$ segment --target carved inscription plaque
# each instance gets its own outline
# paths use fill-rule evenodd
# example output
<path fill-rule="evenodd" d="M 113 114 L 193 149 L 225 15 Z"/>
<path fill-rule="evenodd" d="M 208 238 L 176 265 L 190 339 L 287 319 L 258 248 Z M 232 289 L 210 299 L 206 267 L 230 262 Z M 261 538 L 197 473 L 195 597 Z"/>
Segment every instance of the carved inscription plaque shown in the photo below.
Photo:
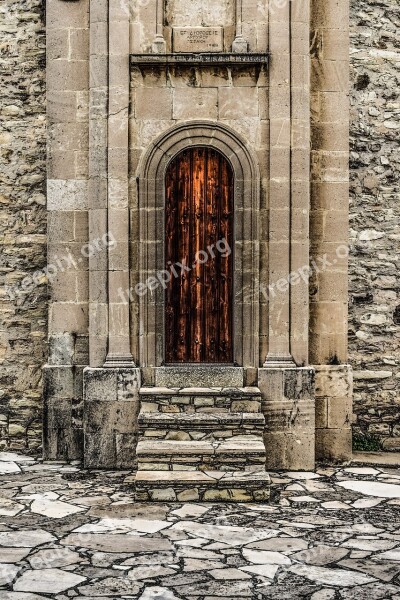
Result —
<path fill-rule="evenodd" d="M 188 27 L 186 28 L 173 28 L 173 46 L 174 52 L 223 52 L 223 27 Z"/>

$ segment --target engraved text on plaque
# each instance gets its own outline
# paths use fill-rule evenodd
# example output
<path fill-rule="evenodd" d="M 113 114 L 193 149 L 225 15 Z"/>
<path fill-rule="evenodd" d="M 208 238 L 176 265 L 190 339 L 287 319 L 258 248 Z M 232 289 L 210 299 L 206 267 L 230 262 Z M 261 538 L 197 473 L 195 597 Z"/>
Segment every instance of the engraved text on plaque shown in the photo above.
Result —
<path fill-rule="evenodd" d="M 223 52 L 223 27 L 192 27 L 190 28 L 173 28 L 173 46 L 174 52 Z"/>

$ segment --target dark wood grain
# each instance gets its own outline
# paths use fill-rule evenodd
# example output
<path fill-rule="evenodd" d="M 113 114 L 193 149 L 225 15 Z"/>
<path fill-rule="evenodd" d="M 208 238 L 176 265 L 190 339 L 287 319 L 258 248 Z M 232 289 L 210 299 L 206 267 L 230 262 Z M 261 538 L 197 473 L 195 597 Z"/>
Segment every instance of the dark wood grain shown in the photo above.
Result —
<path fill-rule="evenodd" d="M 166 269 L 172 269 L 173 275 L 165 291 L 165 363 L 233 363 L 233 253 L 224 256 L 215 248 L 218 241 L 225 239 L 229 247 L 233 249 L 233 172 L 227 160 L 217 151 L 201 147 L 196 147 L 182 152 L 171 162 L 166 175 L 165 242 Z M 190 272 L 176 265 L 178 263 L 188 265 Z"/>

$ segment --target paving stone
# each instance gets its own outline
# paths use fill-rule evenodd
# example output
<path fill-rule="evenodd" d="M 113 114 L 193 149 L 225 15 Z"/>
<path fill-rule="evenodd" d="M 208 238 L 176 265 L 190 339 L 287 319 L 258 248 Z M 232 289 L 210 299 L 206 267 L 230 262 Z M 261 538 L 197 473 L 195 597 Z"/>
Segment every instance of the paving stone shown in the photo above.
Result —
<path fill-rule="evenodd" d="M 164 600 L 179 600 L 181 599 L 172 592 L 172 591 L 162 587 L 148 587 L 143 593 L 138 600 L 157 600 L 155 599 Z"/>
<path fill-rule="evenodd" d="M 26 571 L 18 579 L 14 585 L 14 590 L 30 592 L 34 590 L 35 592 L 53 594 L 61 593 L 82 583 L 86 580 L 85 578 L 75 574 L 58 569 L 41 569 L 43 570 Z"/>
<path fill-rule="evenodd" d="M 380 551 L 392 549 L 397 543 L 386 540 L 378 539 L 372 539 L 354 538 L 344 542 L 342 545 L 346 548 L 352 548 L 362 550 Z"/>
<path fill-rule="evenodd" d="M 0 563 L 0 585 L 2 586 L 10 584 L 15 578 L 22 568 L 21 566 L 5 563 Z"/>
<path fill-rule="evenodd" d="M 220 568 L 222 569 L 210 570 L 209 573 L 214 579 L 227 581 L 232 580 L 240 580 L 251 579 L 251 577 L 242 571 L 238 569 L 234 568 Z"/>
<path fill-rule="evenodd" d="M 350 589 L 339 591 L 343 600 L 377 600 L 389 598 L 399 590 L 398 586 L 379 583 L 373 583 L 365 585 L 354 587 Z"/>
<path fill-rule="evenodd" d="M 268 529 L 262 528 L 259 530 L 243 527 L 223 526 L 212 526 L 189 521 L 183 521 L 183 522 L 173 525 L 172 529 L 178 531 L 183 531 L 196 536 L 222 542 L 227 538 L 232 546 L 240 546 L 255 541 L 275 537 L 279 532 L 273 529 Z"/>
<path fill-rule="evenodd" d="M 306 480 L 317 479 L 321 478 L 319 477 L 321 476 L 314 472 L 286 472 L 285 471 L 284 476 L 289 477 L 289 478 L 301 481 Z"/>
<path fill-rule="evenodd" d="M 268 564 L 287 565 L 291 565 L 291 560 L 285 555 L 278 552 L 266 551 L 260 551 L 244 548 L 243 553 L 244 558 L 252 563 L 257 564 Z"/>
<path fill-rule="evenodd" d="M 294 565 L 288 570 L 297 575 L 305 577 L 310 580 L 323 585 L 335 585 L 341 587 L 351 587 L 355 585 L 362 585 L 368 583 L 373 582 L 375 579 L 366 575 L 342 569 L 330 569 L 323 567 L 304 565 Z"/>
<path fill-rule="evenodd" d="M 279 568 L 279 565 L 273 564 L 259 564 L 257 565 L 249 566 L 245 567 L 241 567 L 241 571 L 242 570 L 246 572 L 268 578 L 273 580 Z"/>
<path fill-rule="evenodd" d="M 324 502 L 320 505 L 324 508 L 328 510 L 349 510 L 352 508 L 349 505 L 339 501 L 331 501 L 329 502 Z"/>
<path fill-rule="evenodd" d="M 290 497 L 289 500 L 294 503 L 317 503 L 321 502 L 321 500 L 310 496 L 297 496 L 293 497 Z"/>
<path fill-rule="evenodd" d="M 336 591 L 333 589 L 326 588 L 328 589 L 323 589 L 316 592 L 311 596 L 310 600 L 334 600 L 336 597 Z"/>
<path fill-rule="evenodd" d="M 124 579 L 116 577 L 109 577 L 101 580 L 95 583 L 84 586 L 80 586 L 78 589 L 79 593 L 86 598 L 87 597 L 91 600 L 97 596 L 102 598 L 105 597 L 119 597 L 122 595 L 133 596 L 135 599 L 135 594 L 138 594 L 143 588 L 143 584 L 140 582 L 135 582 L 127 578 Z"/>
<path fill-rule="evenodd" d="M 58 539 L 50 533 L 42 529 L 38 529 L 36 530 L 26 530 L 7 532 L 0 532 L 0 546 L 24 548 L 30 547 L 31 548 L 47 543 L 55 541 Z"/>
<path fill-rule="evenodd" d="M 29 565 L 34 569 L 60 568 L 76 564 L 82 561 L 82 560 L 79 554 L 67 548 L 61 547 L 57 547 L 46 550 L 40 550 L 28 558 Z"/>
<path fill-rule="evenodd" d="M 379 498 L 400 498 L 400 485 L 387 484 L 379 482 L 353 480 L 351 481 L 345 481 L 338 483 L 338 485 L 348 490 L 354 491 L 369 496 L 373 496 Z"/>
<path fill-rule="evenodd" d="M 15 516 L 23 510 L 25 506 L 8 498 L 0 497 L 0 515 L 5 516 Z"/>
<path fill-rule="evenodd" d="M 66 546 L 74 546 L 103 551 L 110 553 L 114 552 L 121 553 L 135 553 L 161 551 L 170 550 L 172 547 L 171 543 L 166 539 L 152 538 L 148 538 L 130 535 L 118 534 L 70 534 L 60 542 Z"/>
<path fill-rule="evenodd" d="M 192 504 L 186 504 L 178 509 L 172 511 L 171 514 L 181 518 L 193 517 L 197 517 L 202 515 L 208 511 L 210 507 L 200 505 Z"/>
<path fill-rule="evenodd" d="M 342 559 L 349 554 L 348 550 L 344 548 L 333 547 L 331 546 L 319 545 L 312 548 L 291 555 L 291 559 L 300 562 L 319 566 L 323 566 L 340 561 Z"/>
<path fill-rule="evenodd" d="M 110 518 L 106 519 L 101 519 L 98 523 L 92 524 L 84 525 L 74 530 L 74 533 L 104 533 L 108 532 L 121 533 L 127 532 L 146 533 L 155 533 L 171 526 L 171 523 L 166 521 L 139 519 L 119 519 Z"/>
<path fill-rule="evenodd" d="M 84 511 L 85 509 L 71 504 L 60 501 L 47 499 L 47 498 L 35 499 L 31 506 L 31 511 L 38 514 L 43 515 L 50 518 L 57 519 L 61 519 Z"/>
<path fill-rule="evenodd" d="M 380 471 L 370 467 L 353 467 L 344 469 L 344 473 L 349 473 L 361 475 L 380 475 Z"/>
<path fill-rule="evenodd" d="M 129 579 L 136 581 L 138 581 L 171 575 L 175 573 L 174 569 L 164 567 L 160 565 L 150 565 L 146 566 L 141 566 L 130 570 L 128 574 Z"/>
<path fill-rule="evenodd" d="M 347 559 L 338 563 L 339 567 L 344 567 L 366 573 L 384 582 L 390 582 L 400 573 L 400 564 L 387 563 L 375 560 L 365 559 L 358 560 L 352 559 Z"/>
<path fill-rule="evenodd" d="M 0 474 L 9 474 L 20 473 L 21 471 L 19 466 L 14 462 L 10 462 L 0 461 Z"/>
<path fill-rule="evenodd" d="M 21 561 L 31 552 L 31 548 L 0 548 L 0 563 L 17 563 Z"/>
<path fill-rule="evenodd" d="M 302 550 L 308 548 L 308 542 L 302 539 L 291 538 L 287 537 L 280 537 L 278 538 L 273 538 L 252 543 L 247 545 L 246 548 L 252 549 L 273 551 L 285 553 L 290 553 Z"/>
<path fill-rule="evenodd" d="M 390 550 L 385 552 L 379 553 L 374 555 L 374 559 L 378 560 L 393 561 L 399 561 L 400 563 L 400 548 L 398 549 Z"/>
<path fill-rule="evenodd" d="M 183 560 L 184 565 L 184 569 L 183 567 L 184 572 L 195 572 L 202 571 L 207 572 L 211 570 L 222 568 L 225 566 L 224 563 L 218 561 L 208 560 L 195 559 L 191 558 L 187 558 Z"/>

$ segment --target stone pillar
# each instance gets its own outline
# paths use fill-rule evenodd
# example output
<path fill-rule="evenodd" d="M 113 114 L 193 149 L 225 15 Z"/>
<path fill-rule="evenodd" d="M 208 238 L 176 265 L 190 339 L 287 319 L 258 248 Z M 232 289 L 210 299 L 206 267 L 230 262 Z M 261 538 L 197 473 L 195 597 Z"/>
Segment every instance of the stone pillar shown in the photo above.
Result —
<path fill-rule="evenodd" d="M 314 371 L 309 367 L 308 342 L 309 309 L 308 294 L 309 232 L 309 177 L 310 147 L 309 100 L 309 0 L 299 0 L 295 3 L 271 3 L 269 33 L 271 58 L 270 71 L 270 99 L 269 103 L 270 131 L 269 248 L 268 305 L 262 304 L 262 308 L 268 308 L 269 329 L 268 340 L 268 352 L 263 368 L 259 370 L 258 384 L 262 393 L 266 427 L 264 439 L 267 449 L 267 469 L 312 469 L 315 465 L 315 416 Z"/>
<path fill-rule="evenodd" d="M 81 457 L 83 444 L 82 429 L 82 372 L 88 361 L 88 265 L 87 254 L 88 226 L 88 90 L 89 68 L 89 0 L 72 3 L 55 0 L 47 0 L 46 8 L 47 26 L 47 67 L 48 173 L 47 199 L 48 217 L 48 271 L 50 302 L 49 307 L 49 350 L 48 363 L 44 368 L 44 455 L 46 459 L 77 459 Z"/>
<path fill-rule="evenodd" d="M 269 25 L 270 54 L 269 91 L 270 142 L 269 215 L 269 275 L 268 290 L 269 304 L 268 309 L 269 331 L 268 354 L 263 367 L 276 368 L 295 365 L 290 350 L 290 296 L 289 292 L 291 213 L 291 65 L 290 49 L 291 43 L 290 18 L 290 3 L 285 3 L 282 7 L 270 6 Z"/>
<path fill-rule="evenodd" d="M 130 69 L 129 64 L 130 36 L 130 14 L 127 5 L 116 0 L 100 3 L 96 0 L 91 0 L 91 6 L 90 153 L 90 245 L 101 239 L 100 249 L 90 258 L 90 366 L 84 370 L 84 463 L 87 468 L 134 468 L 136 463 L 137 419 L 139 408 L 140 369 L 135 368 L 130 349 L 129 292 L 129 244 L 130 240 L 128 187 L 129 177 L 129 145 L 128 134 Z"/>
<path fill-rule="evenodd" d="M 310 314 L 310 360 L 317 368 L 317 405 L 318 423 L 317 456 L 319 460 L 343 460 L 351 456 L 351 438 L 347 416 L 351 408 L 351 372 L 347 366 L 348 304 L 348 212 L 349 194 L 348 190 L 349 70 L 349 0 L 328 0 L 322 3 L 317 0 L 313 0 L 311 17 L 312 111 L 311 210 L 311 238 L 312 270 Z"/>
<path fill-rule="evenodd" d="M 89 156 L 89 240 L 91 245 L 95 244 L 95 240 L 103 240 L 107 234 L 108 226 L 107 218 L 108 198 L 108 157 L 107 153 L 108 141 L 108 3 L 91 0 L 90 9 L 90 79 L 89 100 L 90 104 L 89 121 L 89 137 L 90 141 Z M 94 368 L 102 366 L 106 360 L 108 341 L 108 250 L 107 245 L 100 243 L 98 248 L 89 258 L 89 316 L 90 360 L 89 365 Z"/>
<path fill-rule="evenodd" d="M 109 41 L 108 45 L 109 59 L 108 79 L 109 83 L 108 116 L 108 233 L 113 242 L 108 247 L 108 285 L 109 319 L 108 351 L 105 366 L 116 367 L 134 366 L 130 345 L 129 303 L 125 298 L 130 296 L 129 266 L 129 114 L 130 74 L 129 54 L 130 50 L 130 25 L 129 12 L 119 0 L 109 0 Z"/>
<path fill-rule="evenodd" d="M 309 264 L 310 173 L 310 47 L 309 43 L 310 29 L 310 0 L 296 0 L 290 3 L 291 9 L 291 174 L 290 270 L 291 274 L 290 299 L 290 350 L 296 365 L 309 365 L 309 344 L 308 340 L 309 318 L 309 282 L 307 274 L 307 268 Z"/>

